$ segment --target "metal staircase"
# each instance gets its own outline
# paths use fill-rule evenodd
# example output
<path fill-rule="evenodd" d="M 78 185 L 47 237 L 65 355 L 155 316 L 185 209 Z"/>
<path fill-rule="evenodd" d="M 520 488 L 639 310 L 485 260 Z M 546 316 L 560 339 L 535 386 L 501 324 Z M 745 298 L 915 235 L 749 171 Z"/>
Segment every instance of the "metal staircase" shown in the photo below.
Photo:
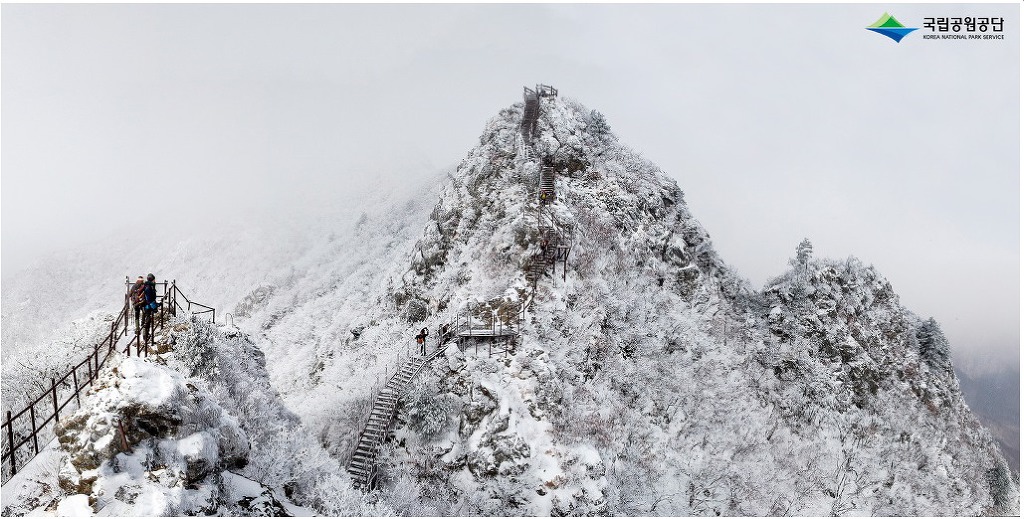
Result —
<path fill-rule="evenodd" d="M 377 460 L 383 446 L 387 441 L 397 415 L 399 401 L 404 397 L 411 382 L 421 370 L 437 357 L 442 354 L 450 343 L 456 341 L 461 343 L 466 340 L 476 338 L 500 339 L 519 337 L 521 324 L 525 319 L 525 306 L 521 305 L 512 310 L 505 309 L 506 315 L 499 315 L 499 307 L 488 313 L 489 306 L 479 308 L 471 305 L 455 315 L 449 323 L 441 328 L 437 336 L 437 348 L 428 355 L 409 357 L 373 398 L 373 404 L 347 467 L 357 488 L 371 490 L 377 486 L 379 472 Z M 480 316 L 487 315 L 487 319 Z"/>
<path fill-rule="evenodd" d="M 556 196 L 555 187 L 555 176 L 552 166 L 544 166 L 540 167 L 539 184 L 539 203 L 544 204 L 549 204 L 554 201 Z"/>
<path fill-rule="evenodd" d="M 367 490 L 373 489 L 377 485 L 378 470 L 377 459 L 394 423 L 400 398 L 405 394 L 412 379 L 432 360 L 444 351 L 444 343 L 429 355 L 412 357 L 407 359 L 376 396 L 369 416 L 363 429 L 356 447 L 348 463 L 347 470 L 352 476 L 356 487 Z"/>
<path fill-rule="evenodd" d="M 540 111 L 540 97 L 536 91 L 524 86 L 524 113 L 521 125 L 521 132 L 523 137 L 527 142 L 531 141 L 534 134 L 535 134 Z"/>
<path fill-rule="evenodd" d="M 538 169 L 536 194 L 537 200 L 535 211 L 537 223 L 537 240 L 541 250 L 530 259 L 527 266 L 526 281 L 535 288 L 539 279 L 550 271 L 554 274 L 555 266 L 560 259 L 563 263 L 563 280 L 565 276 L 565 270 L 570 244 L 558 231 L 553 224 L 553 219 L 546 209 L 557 200 L 557 192 L 555 188 L 555 172 L 552 166 L 541 164 Z M 558 95 L 557 89 L 548 85 L 538 84 L 535 89 L 524 87 L 524 109 L 519 142 L 519 149 L 521 156 L 521 166 L 525 169 L 527 164 L 537 163 L 532 145 L 532 139 L 535 135 L 540 114 L 540 100 L 546 97 L 554 97 Z"/>

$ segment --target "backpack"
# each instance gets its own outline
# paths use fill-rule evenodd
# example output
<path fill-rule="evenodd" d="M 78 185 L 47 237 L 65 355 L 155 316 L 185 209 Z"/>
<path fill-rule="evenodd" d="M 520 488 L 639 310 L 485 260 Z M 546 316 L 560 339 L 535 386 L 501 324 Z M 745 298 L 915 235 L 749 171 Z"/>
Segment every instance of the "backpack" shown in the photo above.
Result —
<path fill-rule="evenodd" d="M 138 284 L 133 287 L 131 293 L 131 299 L 134 306 L 141 306 L 145 304 L 144 285 Z"/>

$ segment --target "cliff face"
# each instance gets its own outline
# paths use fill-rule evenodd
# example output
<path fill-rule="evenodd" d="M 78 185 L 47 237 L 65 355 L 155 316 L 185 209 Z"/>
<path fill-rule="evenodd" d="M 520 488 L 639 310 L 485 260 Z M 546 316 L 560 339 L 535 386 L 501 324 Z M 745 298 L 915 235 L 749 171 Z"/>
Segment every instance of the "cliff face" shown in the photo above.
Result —
<path fill-rule="evenodd" d="M 387 469 L 395 489 L 416 488 L 426 501 L 395 496 L 397 508 L 411 513 L 684 515 L 829 514 L 945 515 L 1015 513 L 1018 490 L 991 439 L 965 406 L 949 362 L 948 345 L 934 321 L 924 321 L 900 305 L 898 296 L 879 273 L 855 260 L 817 260 L 806 250 L 791 270 L 755 292 L 725 264 L 687 208 L 680 188 L 653 165 L 617 141 L 601 115 L 571 100 L 544 99 L 537 133 L 528 152 L 520 139 L 521 105 L 503 111 L 489 122 L 478 144 L 449 178 L 419 242 L 396 299 L 406 315 L 435 327 L 469 302 L 501 309 L 524 302 L 532 304 L 519 340 L 454 345 L 413 388 Z M 540 278 L 535 292 L 528 277 L 530 259 L 539 253 L 543 226 L 554 227 L 571 247 L 567 274 Z M 548 166 L 555 172 L 555 203 L 539 205 L 537 186 L 540 168 Z"/>

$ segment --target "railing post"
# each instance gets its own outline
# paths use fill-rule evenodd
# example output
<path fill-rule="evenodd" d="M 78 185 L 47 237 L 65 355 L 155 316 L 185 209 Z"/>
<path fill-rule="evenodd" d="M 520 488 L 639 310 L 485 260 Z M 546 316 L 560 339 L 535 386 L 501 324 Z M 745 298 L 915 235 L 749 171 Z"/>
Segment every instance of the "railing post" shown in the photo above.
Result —
<path fill-rule="evenodd" d="M 31 431 L 33 442 L 35 455 L 38 455 L 39 451 L 38 443 L 36 435 L 36 424 L 34 408 L 34 403 L 29 406 L 32 431 Z"/>
<path fill-rule="evenodd" d="M 54 409 L 55 425 L 59 420 L 59 408 L 57 396 L 56 385 L 55 379 L 51 377 L 51 391 L 53 402 Z"/>
<path fill-rule="evenodd" d="M 164 280 L 164 293 L 161 306 L 160 304 L 161 329 L 163 329 L 165 317 L 165 308 L 167 303 L 168 295 L 168 285 L 167 280 Z"/>
<path fill-rule="evenodd" d="M 91 387 L 93 382 L 93 377 L 92 364 L 91 359 L 88 359 L 87 363 L 86 363 L 88 370 L 88 383 L 89 383 Z"/>
<path fill-rule="evenodd" d="M 7 450 L 10 454 L 10 477 L 14 477 L 14 474 L 17 474 L 17 465 L 14 464 L 14 422 L 10 417 L 10 413 L 8 409 L 7 416 Z"/>
<path fill-rule="evenodd" d="M 15 445 L 14 441 L 13 428 L 12 414 L 9 409 L 6 414 L 7 416 L 7 421 L 8 429 L 7 433 L 9 444 L 9 455 L 11 466 L 11 476 L 13 477 L 16 473 Z"/>
<path fill-rule="evenodd" d="M 76 402 L 79 407 L 81 406 L 79 394 L 79 385 L 77 377 L 77 367 L 72 369 L 72 374 L 73 382 L 75 387 L 74 389 L 74 393 L 76 400 Z"/>

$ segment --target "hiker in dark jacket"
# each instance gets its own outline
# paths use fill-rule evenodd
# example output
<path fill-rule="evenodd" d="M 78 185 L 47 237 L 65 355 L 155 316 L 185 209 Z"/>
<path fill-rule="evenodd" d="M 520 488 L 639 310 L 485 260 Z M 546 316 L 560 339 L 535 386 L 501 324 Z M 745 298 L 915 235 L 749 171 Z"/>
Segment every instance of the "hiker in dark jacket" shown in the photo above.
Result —
<path fill-rule="evenodd" d="M 153 317 L 158 306 L 155 278 L 154 274 L 150 273 L 147 277 L 143 288 L 144 300 L 144 320 L 143 318 L 144 341 L 148 341 L 151 334 L 153 323 Z"/>
<path fill-rule="evenodd" d="M 141 325 L 140 317 L 143 311 L 145 304 L 145 296 L 143 291 L 145 283 L 143 276 L 140 275 L 131 287 L 129 291 L 129 301 L 131 302 L 135 318 L 135 335 L 140 335 Z"/>
<path fill-rule="evenodd" d="M 421 348 L 420 354 L 425 356 L 426 352 L 426 340 L 429 334 L 427 328 L 423 328 L 420 332 L 419 338 L 420 336 L 421 338 L 420 342 Z"/>

